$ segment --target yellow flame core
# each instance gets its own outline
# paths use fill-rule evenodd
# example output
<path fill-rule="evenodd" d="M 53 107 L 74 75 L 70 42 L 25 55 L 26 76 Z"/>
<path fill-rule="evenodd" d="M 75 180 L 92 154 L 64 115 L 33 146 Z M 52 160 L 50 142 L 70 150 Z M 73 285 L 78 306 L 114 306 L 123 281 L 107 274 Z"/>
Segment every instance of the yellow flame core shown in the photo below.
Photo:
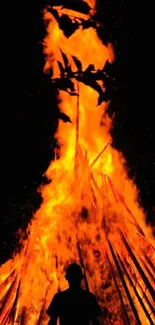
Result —
<path fill-rule="evenodd" d="M 151 258 L 155 259 L 146 242 L 136 234 L 136 229 L 124 205 L 119 203 L 117 190 L 125 198 L 126 204 L 131 210 L 139 224 L 153 243 L 150 229 L 145 226 L 145 216 L 137 201 L 138 195 L 137 188 L 127 175 L 122 154 L 109 145 L 99 159 L 93 164 L 94 160 L 110 140 L 110 132 L 112 125 L 112 121 L 106 113 L 107 103 L 97 106 L 98 93 L 91 88 L 75 81 L 75 87 L 79 92 L 79 126 L 77 158 L 78 172 L 78 181 L 75 176 L 77 97 L 73 97 L 63 91 L 59 91 L 60 110 L 70 117 L 71 123 L 60 121 L 56 136 L 61 146 L 60 153 L 60 159 L 52 162 L 48 168 L 46 175 L 51 182 L 40 189 L 43 200 L 40 208 L 35 214 L 29 226 L 29 235 L 27 240 L 23 241 L 23 248 L 20 254 L 17 254 L 0 268 L 0 284 L 7 277 L 12 270 L 16 269 L 21 281 L 17 320 L 23 309 L 27 308 L 27 325 L 36 324 L 42 306 L 46 309 L 53 295 L 57 290 L 66 288 L 67 284 L 64 278 L 64 268 L 71 261 L 80 261 L 77 249 L 77 234 L 81 244 L 85 262 L 90 289 L 98 295 L 101 306 L 108 304 L 108 307 L 115 316 L 113 324 L 123 324 L 119 312 L 120 308 L 116 291 L 113 284 L 105 291 L 102 285 L 110 280 L 109 271 L 105 257 L 106 246 L 103 228 L 103 219 L 109 236 L 115 248 L 122 257 L 126 258 L 126 254 L 116 230 L 118 226 L 127 234 L 130 244 L 134 246 L 137 254 L 141 254 L 140 248 L 140 242 Z M 102 69 L 106 61 L 112 62 L 114 58 L 112 45 L 104 46 L 93 28 L 83 30 L 79 28 L 70 38 L 66 38 L 52 15 L 46 10 L 44 18 L 48 22 L 47 35 L 44 41 L 44 51 L 46 58 L 45 71 L 52 67 L 55 77 L 60 77 L 57 59 L 63 63 L 60 47 L 69 59 L 72 70 L 77 70 L 71 56 L 76 56 L 82 63 L 83 70 L 87 68 L 89 64 L 94 64 L 95 69 Z M 97 260 L 94 257 L 94 249 L 99 249 L 101 253 L 101 259 Z M 115 189 L 108 186 L 108 176 L 115 185 Z M 47 324 L 47 317 L 45 313 L 41 324 Z M 95 1 L 88 1 L 90 7 L 95 7 Z M 139 316 L 146 321 L 142 312 Z M 8 283 L 3 292 L 9 287 Z M 111 300 L 107 300 L 110 294 Z"/>

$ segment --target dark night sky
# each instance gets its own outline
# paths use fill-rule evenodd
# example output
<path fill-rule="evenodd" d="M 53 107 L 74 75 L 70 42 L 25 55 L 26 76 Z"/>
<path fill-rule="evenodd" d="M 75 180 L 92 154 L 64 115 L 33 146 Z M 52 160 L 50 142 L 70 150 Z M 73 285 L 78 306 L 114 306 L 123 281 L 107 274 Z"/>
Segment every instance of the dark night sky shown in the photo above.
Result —
<path fill-rule="evenodd" d="M 13 4 L 7 8 L 7 18 L 4 24 L 3 63 L 4 68 L 1 101 L 1 160 L 2 164 L 1 171 L 1 188 L 2 192 L 1 201 L 0 232 L 0 263 L 4 262 L 10 255 L 17 244 L 15 233 L 19 227 L 25 228 L 33 212 L 41 202 L 36 190 L 40 183 L 45 181 L 42 176 L 53 156 L 52 149 L 54 145 L 53 135 L 56 129 L 58 114 L 56 102 L 56 95 L 48 79 L 42 72 L 43 60 L 41 42 L 45 33 L 40 11 L 47 2 L 43 0 L 39 2 L 33 0 L 33 7 L 30 1 L 19 5 Z M 115 1 L 98 1 L 104 3 L 105 25 L 115 45 L 116 57 L 116 65 L 115 69 L 117 90 L 113 97 L 110 110 L 116 112 L 116 116 L 113 133 L 114 145 L 123 152 L 127 160 L 130 175 L 135 177 L 137 185 L 140 190 L 140 199 L 148 214 L 148 220 L 155 224 L 155 211 L 153 212 L 155 205 L 154 189 L 155 185 L 155 155 L 154 104 L 153 73 L 153 45 L 152 41 L 153 35 L 151 19 L 145 8 L 137 8 L 127 1 L 123 0 Z"/>

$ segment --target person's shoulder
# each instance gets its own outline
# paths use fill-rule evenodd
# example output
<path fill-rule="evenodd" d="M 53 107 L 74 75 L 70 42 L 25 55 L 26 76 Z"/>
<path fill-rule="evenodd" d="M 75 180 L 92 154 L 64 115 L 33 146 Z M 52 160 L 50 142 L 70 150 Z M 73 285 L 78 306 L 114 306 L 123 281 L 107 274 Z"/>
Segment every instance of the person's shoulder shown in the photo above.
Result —
<path fill-rule="evenodd" d="M 96 295 L 95 297 L 94 293 L 91 292 L 83 289 L 82 290 L 83 295 L 84 295 L 92 300 L 96 299 Z"/>
<path fill-rule="evenodd" d="M 68 294 L 68 289 L 66 290 L 60 291 L 55 294 L 53 298 L 54 301 L 58 303 L 59 303 L 63 300 L 65 299 L 65 298 Z"/>
<path fill-rule="evenodd" d="M 87 292 L 89 293 L 89 297 L 90 303 L 94 305 L 99 304 L 97 302 L 97 298 L 95 294 L 91 292 Z"/>
<path fill-rule="evenodd" d="M 69 289 L 68 289 L 61 291 L 56 294 L 58 298 L 61 297 L 59 298 L 64 297 L 67 295 L 68 295 L 69 291 Z"/>
<path fill-rule="evenodd" d="M 69 288 L 67 289 L 66 289 L 62 291 L 59 292 L 59 294 L 63 294 L 63 295 L 68 293 L 69 292 Z"/>
<path fill-rule="evenodd" d="M 96 301 L 96 295 L 94 293 L 90 292 L 89 291 L 90 298 L 94 300 L 95 299 Z"/>

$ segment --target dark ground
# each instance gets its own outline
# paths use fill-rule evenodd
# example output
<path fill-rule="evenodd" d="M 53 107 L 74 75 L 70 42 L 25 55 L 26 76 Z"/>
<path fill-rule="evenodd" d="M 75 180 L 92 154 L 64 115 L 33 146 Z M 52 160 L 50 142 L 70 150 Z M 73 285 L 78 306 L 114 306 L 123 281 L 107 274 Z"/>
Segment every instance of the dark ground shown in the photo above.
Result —
<path fill-rule="evenodd" d="M 19 5 L 15 4 L 9 5 L 4 12 L 6 17 L 3 24 L 4 38 L 2 54 L 2 66 L 3 74 L 1 102 L 1 160 L 2 164 L 1 171 L 1 188 L 2 192 L 1 201 L 0 232 L 0 263 L 4 262 L 11 255 L 12 251 L 17 244 L 15 233 L 20 226 L 25 228 L 34 210 L 39 206 L 40 200 L 39 195 L 36 194 L 36 190 L 40 183 L 44 181 L 42 176 L 53 156 L 52 149 L 54 144 L 53 135 L 56 129 L 58 113 L 55 94 L 48 80 L 42 73 L 43 62 L 42 49 L 40 43 L 44 35 L 44 28 L 40 11 L 47 1 L 34 2 L 32 6 L 30 1 Z M 155 223 L 155 211 L 153 212 L 155 205 L 154 189 L 155 185 L 155 148 L 154 113 L 153 46 L 153 23 L 150 15 L 151 9 L 143 8 L 124 1 L 106 1 L 104 2 L 105 18 L 105 24 L 111 33 L 111 38 L 115 41 L 116 61 L 117 92 L 112 99 L 111 110 L 117 112 L 113 131 L 114 145 L 123 152 L 126 157 L 131 177 L 135 176 L 137 185 L 140 190 L 140 199 L 148 215 L 148 222 Z"/>

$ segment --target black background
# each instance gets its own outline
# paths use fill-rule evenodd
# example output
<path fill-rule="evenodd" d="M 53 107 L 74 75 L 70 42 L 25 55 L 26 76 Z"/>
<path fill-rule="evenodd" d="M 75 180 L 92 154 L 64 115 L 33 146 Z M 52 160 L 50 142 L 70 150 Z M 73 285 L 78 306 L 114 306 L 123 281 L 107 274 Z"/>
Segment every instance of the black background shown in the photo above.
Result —
<path fill-rule="evenodd" d="M 53 148 L 54 144 L 53 135 L 56 129 L 58 120 L 58 112 L 55 92 L 52 88 L 48 78 L 42 73 L 44 61 L 41 42 L 45 34 L 44 25 L 42 19 L 41 9 L 46 5 L 46 0 L 9 4 L 3 11 L 2 32 L 3 36 L 1 53 L 3 57 L 1 61 L 3 73 L 1 91 L 1 193 L 0 238 L 0 264 L 10 257 L 13 250 L 18 244 L 15 234 L 17 230 L 21 226 L 25 229 L 33 213 L 42 201 L 36 191 L 40 183 L 45 181 L 42 175 L 47 168 L 53 156 Z M 122 151 L 127 160 L 129 174 L 134 177 L 140 192 L 140 199 L 146 211 L 148 221 L 155 225 L 155 197 L 154 193 L 155 181 L 155 150 L 154 111 L 154 88 L 153 63 L 154 59 L 153 48 L 153 21 L 151 17 L 151 7 L 137 3 L 137 8 L 131 1 L 98 1 L 98 6 L 104 10 L 104 20 L 105 26 L 115 47 L 116 59 L 116 65 L 115 70 L 117 91 L 113 97 L 109 112 L 117 112 L 112 133 L 115 147 Z"/>

